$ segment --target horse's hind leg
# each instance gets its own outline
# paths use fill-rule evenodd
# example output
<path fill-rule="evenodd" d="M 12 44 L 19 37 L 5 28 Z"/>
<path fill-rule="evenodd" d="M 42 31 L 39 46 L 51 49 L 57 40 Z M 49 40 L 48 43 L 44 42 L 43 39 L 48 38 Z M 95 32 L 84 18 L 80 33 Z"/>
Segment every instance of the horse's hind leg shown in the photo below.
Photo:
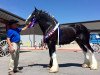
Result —
<path fill-rule="evenodd" d="M 88 43 L 84 46 L 88 49 L 90 56 L 90 66 L 89 66 L 91 70 L 96 70 L 98 67 L 97 61 L 94 54 L 94 51 L 91 47 L 89 43 Z"/>
<path fill-rule="evenodd" d="M 80 47 L 83 51 L 84 57 L 84 64 L 83 62 L 82 67 L 87 68 L 90 66 L 89 56 L 88 53 L 87 48 L 83 45 L 81 40 L 80 39 L 76 39 L 76 41 Z"/>

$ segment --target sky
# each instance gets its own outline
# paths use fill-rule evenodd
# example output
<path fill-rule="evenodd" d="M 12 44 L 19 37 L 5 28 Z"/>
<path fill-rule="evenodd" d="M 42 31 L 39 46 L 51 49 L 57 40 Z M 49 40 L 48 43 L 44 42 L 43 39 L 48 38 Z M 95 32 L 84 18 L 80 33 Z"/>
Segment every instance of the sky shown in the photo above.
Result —
<path fill-rule="evenodd" d="M 34 9 L 34 7 L 39 8 L 37 9 L 42 9 L 42 10 L 47 12 L 55 17 L 59 23 L 67 23 L 78 22 L 89 21 L 96 20 L 100 20 L 100 0 L 0 0 L 0 8 L 4 9 L 17 15 L 25 19 L 30 15 L 28 14 L 31 14 Z"/>

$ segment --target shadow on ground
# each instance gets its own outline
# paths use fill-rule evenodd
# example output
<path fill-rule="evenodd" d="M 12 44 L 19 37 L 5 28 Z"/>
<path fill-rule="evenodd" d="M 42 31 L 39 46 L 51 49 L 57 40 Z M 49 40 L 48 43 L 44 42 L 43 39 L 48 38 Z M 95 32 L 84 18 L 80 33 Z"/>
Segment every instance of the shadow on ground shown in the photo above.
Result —
<path fill-rule="evenodd" d="M 30 52 L 32 51 L 20 51 L 20 53 L 23 53 Z"/>
<path fill-rule="evenodd" d="M 59 67 L 73 67 L 71 66 L 78 67 L 83 67 L 81 65 L 83 64 L 75 63 L 65 63 L 63 64 L 59 64 Z M 50 66 L 47 64 L 30 64 L 32 65 L 24 66 L 20 66 L 24 68 L 25 67 L 30 67 L 39 66 L 43 66 L 41 67 L 46 68 Z"/>

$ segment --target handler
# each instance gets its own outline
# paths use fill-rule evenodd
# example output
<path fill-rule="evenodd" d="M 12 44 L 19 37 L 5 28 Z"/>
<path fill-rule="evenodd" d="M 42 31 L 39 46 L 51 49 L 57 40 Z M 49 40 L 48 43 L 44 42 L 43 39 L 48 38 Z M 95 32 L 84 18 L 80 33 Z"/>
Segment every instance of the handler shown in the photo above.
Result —
<path fill-rule="evenodd" d="M 11 55 L 9 62 L 9 75 L 14 75 L 14 73 L 19 71 L 17 67 L 18 67 L 19 56 L 20 46 L 20 42 L 19 44 L 20 40 L 20 33 L 22 30 L 26 30 L 28 27 L 28 26 L 27 24 L 24 28 L 20 29 L 22 28 L 18 28 L 18 22 L 20 21 L 14 20 L 10 20 L 8 24 L 9 26 L 9 28 L 7 32 L 7 42 L 9 46 L 9 51 Z"/>

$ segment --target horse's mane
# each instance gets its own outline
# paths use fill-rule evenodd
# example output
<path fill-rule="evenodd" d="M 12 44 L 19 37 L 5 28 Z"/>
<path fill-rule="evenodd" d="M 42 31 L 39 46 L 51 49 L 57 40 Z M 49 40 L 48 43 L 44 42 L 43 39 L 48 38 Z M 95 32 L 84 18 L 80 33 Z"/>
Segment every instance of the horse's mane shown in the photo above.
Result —
<path fill-rule="evenodd" d="M 56 22 L 57 23 L 59 22 L 53 17 L 55 16 L 53 16 L 47 12 L 42 10 L 40 10 L 40 14 L 42 14 L 46 16 L 50 19 L 50 18 Z"/>

